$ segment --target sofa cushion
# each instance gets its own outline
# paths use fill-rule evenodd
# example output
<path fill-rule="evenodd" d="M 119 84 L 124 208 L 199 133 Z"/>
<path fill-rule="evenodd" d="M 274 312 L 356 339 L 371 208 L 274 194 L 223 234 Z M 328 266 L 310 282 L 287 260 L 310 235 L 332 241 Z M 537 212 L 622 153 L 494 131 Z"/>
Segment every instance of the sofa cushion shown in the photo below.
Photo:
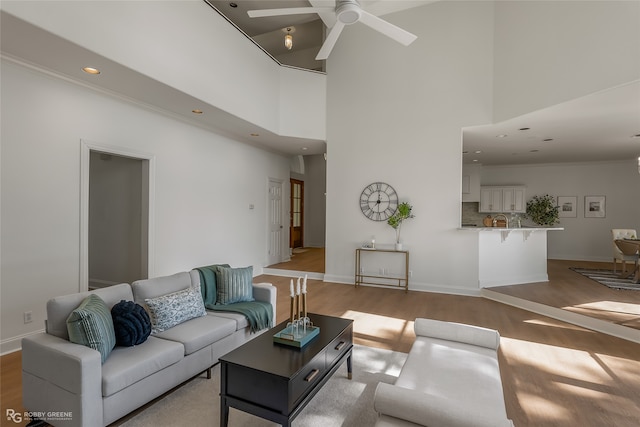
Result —
<path fill-rule="evenodd" d="M 147 311 L 141 306 L 131 301 L 123 300 L 112 307 L 111 312 L 113 320 L 116 340 L 116 345 L 121 346 L 129 346 L 138 345 L 142 343 L 147 339 L 151 332 L 151 322 Z"/>
<path fill-rule="evenodd" d="M 71 342 L 89 347 L 100 352 L 102 364 L 104 363 L 114 347 L 116 342 L 114 327 L 110 310 L 102 299 L 97 294 L 91 294 L 85 298 L 79 306 L 71 312 L 67 320 L 68 335 Z"/>
<path fill-rule="evenodd" d="M 251 266 L 243 268 L 234 268 L 218 267 L 216 274 L 217 300 L 217 304 L 224 305 L 246 301 L 253 301 L 253 268 Z"/>
<path fill-rule="evenodd" d="M 220 317 L 232 320 L 236 323 L 236 330 L 244 329 L 249 327 L 249 323 L 248 319 L 245 315 L 238 313 L 234 312 L 212 311 L 207 311 L 208 316 Z"/>
<path fill-rule="evenodd" d="M 173 341 L 181 343 L 184 347 L 184 354 L 189 355 L 232 334 L 236 331 L 236 322 L 233 320 L 215 316 L 207 315 L 206 316 L 195 318 L 180 324 L 156 335 L 159 338 Z"/>
<path fill-rule="evenodd" d="M 66 321 L 71 312 L 90 294 L 95 294 L 101 297 L 109 308 L 121 300 L 133 300 L 133 295 L 130 284 L 124 283 L 92 291 L 89 291 L 62 296 L 54 298 L 48 301 L 46 305 L 47 314 L 46 329 L 47 333 L 58 337 L 67 340 L 69 339 Z"/>
<path fill-rule="evenodd" d="M 184 358 L 184 348 L 180 343 L 156 338 L 152 336 L 140 345 L 132 347 L 116 347 L 102 367 L 102 391 L 103 397 L 107 397 L 173 364 L 178 362 Z"/>
<path fill-rule="evenodd" d="M 145 305 L 145 299 L 155 298 L 161 296 L 172 293 L 192 287 L 192 282 L 190 274 L 187 272 L 180 272 L 167 276 L 163 276 L 135 281 L 131 285 L 135 302 L 143 306 Z"/>
<path fill-rule="evenodd" d="M 188 320 L 199 317 L 206 316 L 206 313 L 202 297 L 199 291 L 192 287 L 176 292 L 154 298 L 144 299 L 149 311 L 152 327 L 152 334 L 157 334 Z"/>

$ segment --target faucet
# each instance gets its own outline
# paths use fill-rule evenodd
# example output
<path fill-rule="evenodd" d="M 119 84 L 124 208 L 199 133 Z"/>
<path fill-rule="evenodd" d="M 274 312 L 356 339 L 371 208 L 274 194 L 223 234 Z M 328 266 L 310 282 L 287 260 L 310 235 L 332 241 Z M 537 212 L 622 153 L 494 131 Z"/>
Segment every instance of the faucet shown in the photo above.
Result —
<path fill-rule="evenodd" d="M 509 228 L 509 221 L 505 214 L 497 214 L 493 219 L 492 223 L 493 227 L 496 227 L 497 225 L 497 221 L 498 217 L 500 217 L 504 218 L 506 224 L 506 228 Z"/>

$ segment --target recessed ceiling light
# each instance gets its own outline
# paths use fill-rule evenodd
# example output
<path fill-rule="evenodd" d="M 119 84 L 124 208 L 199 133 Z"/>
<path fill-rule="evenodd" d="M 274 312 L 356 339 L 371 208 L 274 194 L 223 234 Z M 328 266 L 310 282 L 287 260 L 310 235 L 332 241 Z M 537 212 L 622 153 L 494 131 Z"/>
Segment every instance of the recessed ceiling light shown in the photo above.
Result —
<path fill-rule="evenodd" d="M 473 152 L 476 154 L 479 154 L 483 152 L 481 150 L 477 150 Z"/>
<path fill-rule="evenodd" d="M 509 135 L 505 134 L 500 134 L 495 136 L 498 138 L 505 138 Z"/>
<path fill-rule="evenodd" d="M 640 134 L 636 134 L 631 137 L 633 138 L 640 138 Z"/>
<path fill-rule="evenodd" d="M 530 150 L 529 152 L 533 153 L 538 152 L 540 151 L 536 149 L 532 149 L 534 150 Z"/>
<path fill-rule="evenodd" d="M 308 148 L 306 147 L 302 147 L 303 152 L 304 151 L 308 150 Z"/>
<path fill-rule="evenodd" d="M 463 151 L 462 154 L 467 154 L 470 152 L 468 151 Z"/>
<path fill-rule="evenodd" d="M 192 113 L 197 114 L 203 114 L 203 111 L 199 109 L 194 109 L 193 108 Z"/>
<path fill-rule="evenodd" d="M 478 160 L 477 159 L 473 159 L 473 162 L 478 162 Z"/>
<path fill-rule="evenodd" d="M 530 128 L 528 127 L 524 127 L 519 129 L 519 130 L 523 131 L 530 130 Z"/>
<path fill-rule="evenodd" d="M 97 68 L 91 67 L 83 67 L 82 70 L 86 73 L 94 75 L 97 75 L 101 73 Z"/>
<path fill-rule="evenodd" d="M 259 134 L 257 133 L 251 133 L 250 136 L 255 137 L 259 136 Z"/>
<path fill-rule="evenodd" d="M 233 2 L 231 2 L 230 1 L 229 6 L 233 8 L 237 8 L 238 7 L 237 3 Z"/>
<path fill-rule="evenodd" d="M 542 140 L 545 142 L 553 141 L 553 138 L 548 138 L 546 139 Z"/>

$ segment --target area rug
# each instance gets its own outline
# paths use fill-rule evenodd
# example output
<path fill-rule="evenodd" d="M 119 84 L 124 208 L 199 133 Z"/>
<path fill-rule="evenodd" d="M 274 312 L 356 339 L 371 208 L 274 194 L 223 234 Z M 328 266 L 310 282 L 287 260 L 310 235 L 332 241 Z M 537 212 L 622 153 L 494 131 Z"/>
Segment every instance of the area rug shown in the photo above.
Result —
<path fill-rule="evenodd" d="M 373 408 L 373 398 L 378 382 L 394 383 L 406 359 L 407 354 L 357 345 L 353 349 L 353 380 L 348 380 L 346 376 L 346 363 L 341 366 L 293 422 L 293 426 L 310 427 L 326 427 L 371 426 L 375 424 L 377 415 Z M 121 423 L 117 422 L 111 426 L 133 427 L 170 426 L 210 427 L 219 425 L 219 416 L 220 368 L 216 366 L 209 381 L 204 374 L 191 380 L 179 388 L 156 401 L 134 416 Z M 271 427 L 277 424 L 231 408 L 228 425 L 235 427 Z"/>
<path fill-rule="evenodd" d="M 601 284 L 613 289 L 636 290 L 640 290 L 640 284 L 633 283 L 632 279 L 633 277 L 626 279 L 619 278 L 619 272 L 615 273 L 611 270 L 598 269 L 570 268 L 570 269 L 591 279 Z"/>

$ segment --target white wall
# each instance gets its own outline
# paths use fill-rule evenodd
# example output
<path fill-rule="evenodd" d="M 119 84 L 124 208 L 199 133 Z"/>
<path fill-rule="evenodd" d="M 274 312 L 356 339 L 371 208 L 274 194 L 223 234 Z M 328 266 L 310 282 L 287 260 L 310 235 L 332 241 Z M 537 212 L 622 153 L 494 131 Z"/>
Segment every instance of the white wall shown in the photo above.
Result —
<path fill-rule="evenodd" d="M 552 259 L 586 260 L 595 261 L 612 261 L 612 253 L 611 228 L 633 228 L 640 231 L 640 177 L 636 160 L 629 161 L 576 164 L 541 165 L 494 167 L 482 166 L 482 185 L 500 185 L 510 183 L 526 184 L 526 199 L 530 200 L 534 195 L 577 196 L 577 218 L 562 218 L 559 226 L 564 227 L 564 231 L 548 232 L 548 257 Z M 584 200 L 585 196 L 606 196 L 606 218 L 584 218 Z"/>
<path fill-rule="evenodd" d="M 1 85 L 2 95 L 1 233 L 1 322 L 2 352 L 19 346 L 19 337 L 44 328 L 46 301 L 53 297 L 79 291 L 80 174 L 81 140 L 153 154 L 156 162 L 155 189 L 155 257 L 155 275 L 165 275 L 217 262 L 227 262 L 234 266 L 253 266 L 257 275 L 266 261 L 267 245 L 267 177 L 288 181 L 289 171 L 288 158 L 263 151 L 124 102 L 3 60 Z M 23 324 L 24 311 L 33 311 L 33 323 Z"/>
<path fill-rule="evenodd" d="M 635 80 L 640 77 L 640 1 L 497 1 L 495 8 L 495 72 L 494 76 L 495 122 L 501 121 Z"/>
<path fill-rule="evenodd" d="M 257 47 L 202 0 L 136 1 L 52 1 L 38 2 L 2 1 L 2 9 L 28 22 L 154 79 L 234 115 L 280 135 L 319 139 L 325 139 L 325 75 L 281 67 Z"/>
<path fill-rule="evenodd" d="M 381 181 L 391 184 L 399 194 L 401 201 L 409 201 L 413 206 L 416 217 L 403 224 L 402 241 L 411 254 L 411 289 L 441 289 L 449 291 L 470 292 L 478 289 L 477 236 L 456 231 L 459 225 L 461 197 L 461 128 L 467 125 L 492 122 L 493 4 L 484 2 L 440 2 L 384 16 L 391 22 L 417 35 L 419 39 L 406 48 L 363 26 L 356 25 L 346 28 L 327 62 L 328 90 L 327 241 L 326 280 L 354 283 L 354 249 L 375 234 L 377 246 L 394 243 L 394 230 L 385 223 L 371 222 L 360 212 L 358 201 L 361 192 L 370 182 Z"/>

